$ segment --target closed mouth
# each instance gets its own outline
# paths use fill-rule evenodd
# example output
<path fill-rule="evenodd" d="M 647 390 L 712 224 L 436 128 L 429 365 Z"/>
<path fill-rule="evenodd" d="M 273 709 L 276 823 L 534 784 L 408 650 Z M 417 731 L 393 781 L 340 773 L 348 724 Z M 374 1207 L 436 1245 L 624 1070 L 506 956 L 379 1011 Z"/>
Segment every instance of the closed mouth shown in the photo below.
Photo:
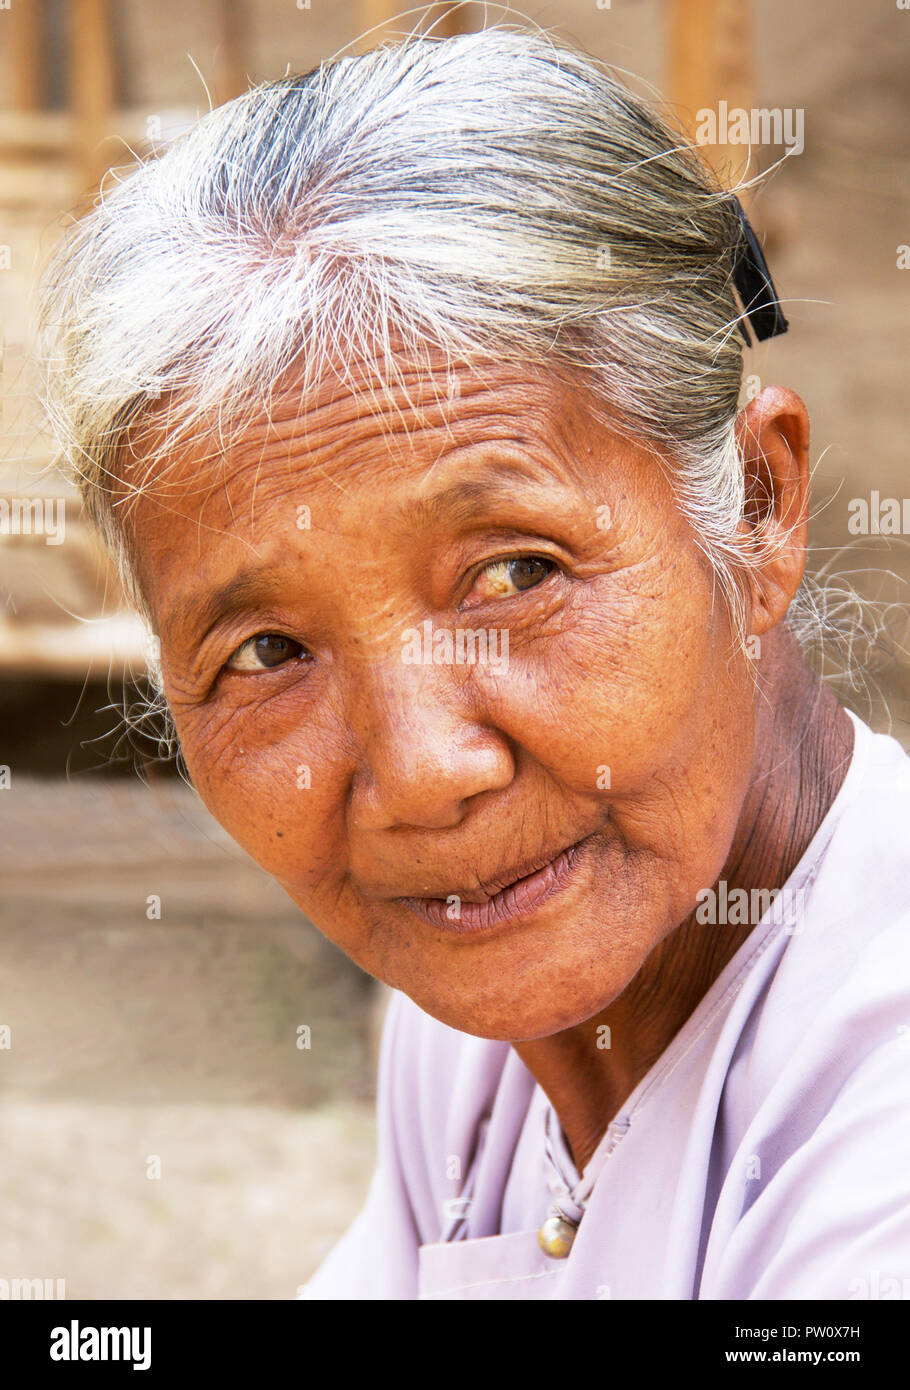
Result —
<path fill-rule="evenodd" d="M 575 870 L 596 837 L 591 835 L 561 850 L 552 858 L 523 873 L 481 897 L 475 887 L 472 894 L 463 896 L 453 889 L 446 897 L 400 897 L 395 900 L 429 923 L 462 934 L 483 930 L 529 914 L 543 904 L 547 899 L 567 886 L 575 876 Z"/>

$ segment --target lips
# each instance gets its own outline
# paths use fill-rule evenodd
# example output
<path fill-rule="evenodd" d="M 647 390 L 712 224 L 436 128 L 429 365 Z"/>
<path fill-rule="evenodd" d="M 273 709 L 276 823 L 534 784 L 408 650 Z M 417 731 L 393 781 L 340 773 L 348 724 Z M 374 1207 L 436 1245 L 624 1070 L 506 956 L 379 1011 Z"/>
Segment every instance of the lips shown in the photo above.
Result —
<path fill-rule="evenodd" d="M 469 888 L 450 886 L 442 891 L 420 896 L 423 901 L 439 900 L 444 901 L 453 896 L 457 896 L 462 903 L 483 903 L 549 865 L 579 842 L 574 843 L 524 861 L 512 869 L 504 872 L 489 880 L 478 883 Z"/>
<path fill-rule="evenodd" d="M 484 887 L 495 890 L 479 898 L 476 886 L 471 893 L 463 895 L 453 888 L 446 897 L 401 897 L 396 900 L 432 925 L 462 934 L 484 930 L 532 913 L 548 899 L 569 886 L 577 876 L 576 872 L 595 838 L 590 836 L 565 848 L 548 861 L 530 861 L 536 867 L 513 878 L 501 887 L 489 884 Z"/>

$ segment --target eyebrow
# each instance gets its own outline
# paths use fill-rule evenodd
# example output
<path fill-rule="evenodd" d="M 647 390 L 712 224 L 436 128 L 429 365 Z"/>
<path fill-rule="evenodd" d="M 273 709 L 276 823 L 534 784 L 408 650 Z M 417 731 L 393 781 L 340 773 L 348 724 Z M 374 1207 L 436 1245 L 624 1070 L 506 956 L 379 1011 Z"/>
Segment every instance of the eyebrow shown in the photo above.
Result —
<path fill-rule="evenodd" d="M 401 525 L 414 529 L 444 520 L 457 521 L 469 520 L 496 502 L 516 503 L 515 487 L 539 482 L 522 469 L 506 463 L 499 463 L 486 479 L 464 479 L 425 497 L 408 498 L 397 510 L 395 519 Z M 186 598 L 165 616 L 164 627 L 176 619 L 195 636 L 199 632 L 206 634 L 217 622 L 241 612 L 252 602 L 260 601 L 270 593 L 269 573 L 252 569 L 241 571 L 215 590 Z"/>
<path fill-rule="evenodd" d="M 261 600 L 268 592 L 268 577 L 260 571 L 244 570 L 232 577 L 230 581 L 212 591 L 207 591 L 195 597 L 186 598 L 166 616 L 165 626 L 176 618 L 194 634 L 200 631 L 206 633 L 220 620 L 242 611 L 253 601 Z"/>
<path fill-rule="evenodd" d="M 409 499 L 400 506 L 396 514 L 396 521 L 404 525 L 417 526 L 430 524 L 444 520 L 457 521 L 469 520 L 495 502 L 516 502 L 515 485 L 526 486 L 539 482 L 519 467 L 500 462 L 488 479 L 464 479 L 428 496 Z"/>

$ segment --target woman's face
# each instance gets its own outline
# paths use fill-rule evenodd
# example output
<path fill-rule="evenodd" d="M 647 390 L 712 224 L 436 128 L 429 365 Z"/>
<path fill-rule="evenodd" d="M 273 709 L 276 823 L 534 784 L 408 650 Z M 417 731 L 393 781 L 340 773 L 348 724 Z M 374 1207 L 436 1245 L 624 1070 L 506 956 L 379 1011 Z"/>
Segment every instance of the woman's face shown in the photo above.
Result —
<path fill-rule="evenodd" d="M 754 693 L 747 659 L 736 654 L 710 570 L 651 455 L 596 426 L 576 390 L 502 369 L 480 381 L 464 372 L 442 408 L 424 393 L 425 415 L 337 386 L 300 412 L 291 392 L 220 466 L 184 459 L 165 493 L 144 495 L 131 519 L 143 587 L 158 626 L 166 694 L 193 782 L 214 816 L 325 933 L 368 972 L 403 991 L 434 1017 L 467 1033 L 515 1041 L 544 1037 L 590 1018 L 623 991 L 658 942 L 690 914 L 699 890 L 715 882 L 727 856 L 751 773 Z"/>

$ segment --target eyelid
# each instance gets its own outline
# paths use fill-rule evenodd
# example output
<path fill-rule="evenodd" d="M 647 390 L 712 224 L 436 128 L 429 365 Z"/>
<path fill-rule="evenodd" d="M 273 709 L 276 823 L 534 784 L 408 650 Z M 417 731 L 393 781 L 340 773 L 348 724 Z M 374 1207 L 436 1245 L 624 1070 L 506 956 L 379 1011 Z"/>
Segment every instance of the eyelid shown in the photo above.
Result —
<path fill-rule="evenodd" d="M 547 560 L 561 567 L 569 563 L 562 546 L 557 542 L 547 542 L 541 539 L 528 537 L 529 544 L 517 546 L 493 553 L 469 566 L 468 573 L 475 578 L 492 565 L 505 563 L 512 560 L 525 559 L 538 559 Z M 546 549 L 547 543 L 559 549 L 561 553 L 557 555 Z"/>
<path fill-rule="evenodd" d="M 490 567 L 507 565 L 513 561 L 526 560 L 537 560 L 557 566 L 558 562 L 555 557 L 529 550 L 516 552 L 494 557 L 483 562 L 476 571 L 475 580 L 485 573 Z"/>
<path fill-rule="evenodd" d="M 202 681 L 209 676 L 216 676 L 233 654 L 248 641 L 265 634 L 281 635 L 311 650 L 311 645 L 301 636 L 293 634 L 297 625 L 289 614 L 270 610 L 257 611 L 252 610 L 247 613 L 236 613 L 220 618 L 196 644 L 192 659 L 192 678 Z"/>

